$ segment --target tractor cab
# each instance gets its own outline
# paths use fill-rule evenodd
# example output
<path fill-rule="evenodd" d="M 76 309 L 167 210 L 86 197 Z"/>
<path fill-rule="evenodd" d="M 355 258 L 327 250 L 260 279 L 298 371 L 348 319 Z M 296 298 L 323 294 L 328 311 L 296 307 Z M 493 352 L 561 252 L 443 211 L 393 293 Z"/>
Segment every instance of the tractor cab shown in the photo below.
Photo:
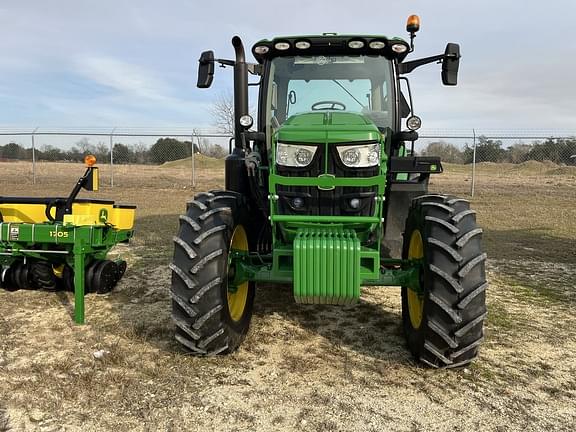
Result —
<path fill-rule="evenodd" d="M 211 86 L 215 63 L 234 67 L 235 117 L 235 148 L 226 163 L 226 189 L 249 195 L 265 220 L 273 220 L 277 216 L 304 215 L 324 217 L 363 216 L 389 220 L 380 228 L 383 256 L 399 258 L 401 254 L 401 235 L 410 200 L 426 191 L 430 174 L 443 172 L 439 158 L 415 157 L 413 148 L 422 120 L 415 116 L 409 82 L 403 75 L 426 63 L 442 62 L 442 79 L 445 85 L 456 85 L 460 54 L 458 45 L 449 43 L 443 55 L 405 62 L 406 56 L 413 51 L 413 38 L 420 25 L 412 22 L 410 29 L 411 41 L 379 35 L 339 35 L 331 32 L 318 35 L 282 37 L 258 41 L 251 50 L 257 63 L 246 63 L 243 42 L 237 37 L 231 40 L 236 52 L 236 60 L 215 59 L 212 51 L 204 52 L 200 59 L 198 86 L 204 88 Z M 258 77 L 259 95 L 257 125 L 248 113 L 248 73 Z M 315 177 L 329 186 L 285 184 L 275 184 L 274 180 L 281 177 Z M 292 239 L 294 225 L 290 219 L 271 228 L 286 239 Z M 347 183 L 341 178 L 372 177 L 375 184 L 361 187 L 356 180 Z M 362 234 L 366 227 L 348 223 Z"/>

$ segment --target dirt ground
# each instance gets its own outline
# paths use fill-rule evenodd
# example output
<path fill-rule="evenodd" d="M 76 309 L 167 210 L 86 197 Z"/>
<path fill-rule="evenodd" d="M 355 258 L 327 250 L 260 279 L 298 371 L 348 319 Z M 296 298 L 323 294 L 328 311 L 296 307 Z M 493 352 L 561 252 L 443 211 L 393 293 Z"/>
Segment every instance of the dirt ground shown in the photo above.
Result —
<path fill-rule="evenodd" d="M 485 342 L 478 360 L 466 369 L 443 371 L 426 370 L 415 363 L 407 351 L 401 329 L 399 289 L 368 288 L 363 291 L 361 302 L 353 307 L 295 305 L 288 286 L 263 286 L 258 290 L 251 330 L 240 350 L 229 357 L 195 358 L 184 354 L 173 339 L 169 297 L 169 264 L 178 217 L 195 191 L 190 187 L 190 170 L 185 167 L 115 167 L 115 189 L 108 188 L 109 169 L 102 166 L 103 190 L 97 196 L 138 205 L 137 234 L 132 244 L 114 251 L 129 260 L 129 270 L 115 292 L 106 296 L 87 296 L 87 325 L 77 327 L 71 320 L 73 301 L 71 294 L 30 291 L 0 292 L 0 430 L 73 431 L 212 431 L 540 431 L 573 430 L 576 423 L 576 328 L 573 317 L 576 300 L 576 172 L 539 163 L 520 166 L 480 165 L 473 206 L 483 227 L 490 282 Z M 78 164 L 40 164 L 37 185 L 32 185 L 29 163 L 1 164 L 0 169 L 0 195 L 41 196 L 66 194 L 83 168 Z M 430 189 L 467 196 L 470 189 L 469 167 L 448 166 L 445 174 L 434 178 Z M 196 192 L 223 186 L 223 173 L 219 165 L 199 163 Z M 97 350 L 105 351 L 101 359 L 93 357 Z"/>

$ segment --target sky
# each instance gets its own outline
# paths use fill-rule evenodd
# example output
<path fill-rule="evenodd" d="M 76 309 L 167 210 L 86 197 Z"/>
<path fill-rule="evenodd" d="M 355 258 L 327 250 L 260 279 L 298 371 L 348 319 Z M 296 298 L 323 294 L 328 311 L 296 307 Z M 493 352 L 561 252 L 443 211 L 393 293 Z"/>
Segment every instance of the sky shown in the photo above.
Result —
<path fill-rule="evenodd" d="M 428 65 L 415 70 L 410 76 L 416 111 L 426 129 L 576 130 L 576 45 L 572 29 L 576 6 L 574 0 L 524 1 L 488 0 L 473 2 L 435 0 L 389 1 L 294 0 L 289 2 L 259 1 L 125 0 L 22 0 L 0 2 L 0 127 L 41 128 L 123 127 L 174 128 L 210 127 L 214 122 L 209 112 L 215 97 L 232 87 L 232 70 L 217 69 L 213 87 L 207 90 L 196 89 L 197 61 L 202 50 L 213 49 L 219 58 L 232 58 L 231 37 L 241 35 L 249 53 L 251 45 L 260 39 L 283 35 L 331 32 L 354 34 L 378 34 L 406 37 L 405 24 L 408 15 L 418 13 L 423 25 L 415 40 L 416 50 L 409 59 L 443 53 L 447 41 L 461 44 L 462 57 L 458 87 L 444 87 L 441 83 L 439 65 Z"/>

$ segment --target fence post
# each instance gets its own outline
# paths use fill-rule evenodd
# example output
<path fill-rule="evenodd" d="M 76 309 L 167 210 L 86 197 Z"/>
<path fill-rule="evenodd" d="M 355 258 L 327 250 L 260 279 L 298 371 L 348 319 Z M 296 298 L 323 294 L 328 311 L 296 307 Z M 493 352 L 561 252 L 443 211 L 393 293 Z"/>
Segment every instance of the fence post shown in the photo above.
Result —
<path fill-rule="evenodd" d="M 472 171 L 471 192 L 471 196 L 473 199 L 475 192 L 476 169 L 476 136 L 475 129 L 473 129 L 473 150 Z"/>
<path fill-rule="evenodd" d="M 195 186 L 195 174 L 194 145 L 194 134 L 192 134 L 191 137 L 191 184 L 194 189 Z"/>
<path fill-rule="evenodd" d="M 114 186 L 114 172 L 113 151 L 113 135 L 116 129 L 116 127 L 114 127 L 111 132 L 110 135 L 110 168 L 111 188 L 115 187 Z"/>
<path fill-rule="evenodd" d="M 32 153 L 32 167 L 33 183 L 35 186 L 36 182 L 36 168 L 35 147 L 35 134 L 38 129 L 38 127 L 36 127 L 32 133 L 31 135 Z"/>
<path fill-rule="evenodd" d="M 195 164 L 195 158 L 194 145 L 193 148 L 192 157 L 193 175 L 193 185 L 194 189 L 196 187 Z M 197 135 L 198 143 L 198 147 L 200 153 L 200 135 Z"/>

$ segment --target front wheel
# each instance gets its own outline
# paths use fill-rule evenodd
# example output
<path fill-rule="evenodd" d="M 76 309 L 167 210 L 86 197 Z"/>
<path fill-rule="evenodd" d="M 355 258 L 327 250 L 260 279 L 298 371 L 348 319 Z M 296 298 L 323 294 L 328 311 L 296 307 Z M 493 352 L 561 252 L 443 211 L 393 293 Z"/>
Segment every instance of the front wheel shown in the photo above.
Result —
<path fill-rule="evenodd" d="M 486 256 L 481 247 L 481 229 L 476 225 L 475 212 L 470 209 L 467 201 L 453 197 L 438 195 L 426 195 L 415 198 L 412 202 L 406 223 L 403 248 L 403 258 L 410 260 L 418 266 L 419 277 L 408 286 L 402 287 L 402 305 L 403 325 L 409 349 L 416 358 L 427 365 L 436 368 L 448 368 L 464 366 L 477 357 L 479 347 L 483 340 L 483 323 L 486 316 L 485 294 L 487 286 L 485 271 Z"/>
<path fill-rule="evenodd" d="M 185 349 L 196 355 L 226 354 L 232 352 L 238 348 L 247 333 L 251 318 L 255 292 L 254 284 L 247 281 L 238 283 L 234 281 L 236 273 L 231 257 L 233 253 L 240 254 L 249 252 L 249 240 L 247 228 L 251 224 L 243 197 L 239 194 L 229 191 L 218 191 L 211 193 L 203 193 L 196 196 L 188 205 L 187 214 L 180 216 L 180 229 L 178 235 L 174 237 L 175 249 L 173 261 L 170 267 L 172 271 L 171 295 L 172 299 L 172 315 L 176 330 L 175 338 Z"/>

